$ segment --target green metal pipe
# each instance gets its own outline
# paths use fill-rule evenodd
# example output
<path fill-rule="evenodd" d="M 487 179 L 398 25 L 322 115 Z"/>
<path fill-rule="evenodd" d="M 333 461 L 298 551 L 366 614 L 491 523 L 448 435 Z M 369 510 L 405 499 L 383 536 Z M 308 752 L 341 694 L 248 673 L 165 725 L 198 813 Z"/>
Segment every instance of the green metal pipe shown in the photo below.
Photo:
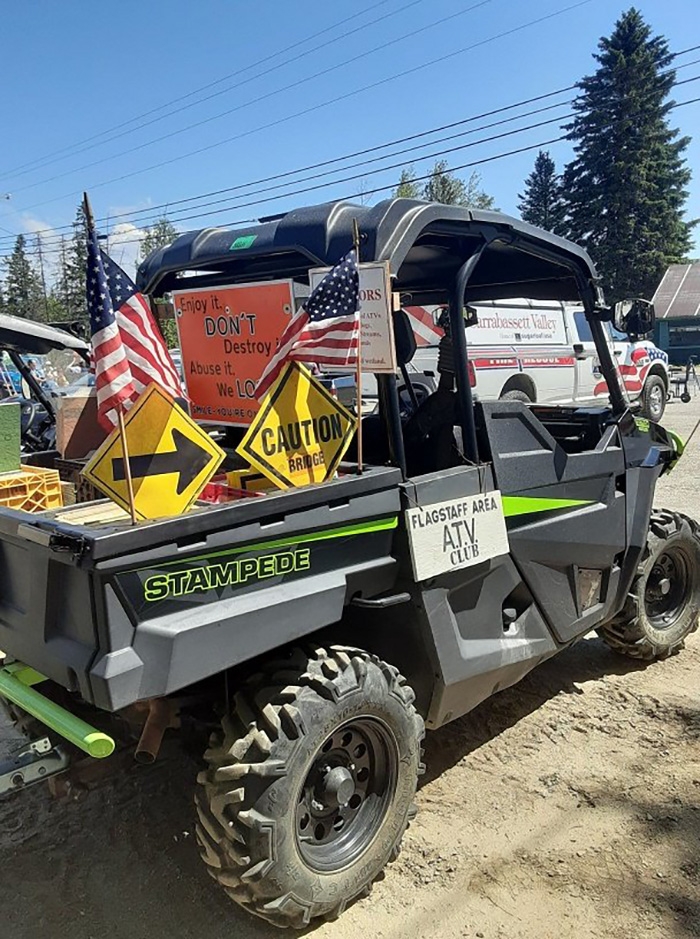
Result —
<path fill-rule="evenodd" d="M 115 741 L 106 734 L 94 728 L 44 696 L 31 687 L 24 684 L 6 668 L 0 668 L 0 694 L 92 757 L 99 759 L 110 756 L 115 748 Z"/>

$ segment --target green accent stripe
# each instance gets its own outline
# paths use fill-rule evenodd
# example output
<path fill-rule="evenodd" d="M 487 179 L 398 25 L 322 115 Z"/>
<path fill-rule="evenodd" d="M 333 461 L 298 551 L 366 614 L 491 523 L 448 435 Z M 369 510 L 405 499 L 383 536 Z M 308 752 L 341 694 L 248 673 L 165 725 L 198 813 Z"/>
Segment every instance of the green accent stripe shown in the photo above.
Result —
<path fill-rule="evenodd" d="M 545 512 L 562 509 L 579 507 L 593 504 L 593 500 L 560 499 L 544 497 L 531 497 L 503 496 L 502 500 L 505 517 L 510 517 Z"/>
<path fill-rule="evenodd" d="M 398 515 L 366 522 L 307 534 L 303 534 L 273 541 L 268 541 L 250 544 L 213 553 L 186 558 L 162 564 L 154 564 L 146 568 L 139 568 L 131 570 L 140 570 L 186 564 L 192 562 L 245 553 L 258 550 L 278 548 L 358 535 L 390 530 L 395 529 L 398 525 Z"/>

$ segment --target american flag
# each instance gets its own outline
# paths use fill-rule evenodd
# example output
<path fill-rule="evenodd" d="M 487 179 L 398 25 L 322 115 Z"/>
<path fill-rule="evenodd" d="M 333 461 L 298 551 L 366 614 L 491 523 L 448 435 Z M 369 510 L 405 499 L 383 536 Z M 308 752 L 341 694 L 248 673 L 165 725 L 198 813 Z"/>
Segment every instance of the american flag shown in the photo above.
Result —
<path fill-rule="evenodd" d="M 128 276 L 100 249 L 95 229 L 90 225 L 87 242 L 87 299 L 91 325 L 93 365 L 95 371 L 98 414 L 101 423 L 110 429 L 117 425 L 119 409 L 128 410 L 147 386 L 154 381 L 174 397 L 181 397 L 183 393 L 179 376 L 160 334 L 147 303 Z"/>
<path fill-rule="evenodd" d="M 277 351 L 266 367 L 256 387 L 255 396 L 259 402 L 277 378 L 286 362 L 291 360 L 338 367 L 353 367 L 357 365 L 359 350 L 360 320 L 359 315 L 359 275 L 356 253 L 354 248 L 334 267 L 326 275 L 292 318 L 280 339 Z"/>

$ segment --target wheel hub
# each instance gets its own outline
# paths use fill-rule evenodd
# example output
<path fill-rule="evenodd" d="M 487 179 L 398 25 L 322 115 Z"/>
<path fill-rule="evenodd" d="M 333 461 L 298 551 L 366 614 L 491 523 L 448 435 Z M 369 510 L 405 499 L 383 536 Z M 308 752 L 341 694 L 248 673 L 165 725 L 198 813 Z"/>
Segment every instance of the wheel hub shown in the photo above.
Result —
<path fill-rule="evenodd" d="M 347 805 L 355 791 L 355 781 L 351 772 L 348 768 L 341 766 L 338 766 L 328 771 L 324 779 L 322 784 L 324 800 L 328 805 L 342 806 Z"/>
<path fill-rule="evenodd" d="M 666 629 L 675 624 L 685 609 L 691 577 L 688 556 L 677 546 L 670 547 L 657 558 L 648 577 L 645 593 L 646 613 L 655 629 Z"/>
<path fill-rule="evenodd" d="M 339 870 L 359 857 L 373 840 L 393 799 L 398 769 L 398 755 L 394 736 L 381 721 L 370 718 L 360 718 L 343 725 L 326 739 L 315 756 L 299 795 L 296 814 L 296 839 L 301 856 L 311 868 L 324 872 Z"/>

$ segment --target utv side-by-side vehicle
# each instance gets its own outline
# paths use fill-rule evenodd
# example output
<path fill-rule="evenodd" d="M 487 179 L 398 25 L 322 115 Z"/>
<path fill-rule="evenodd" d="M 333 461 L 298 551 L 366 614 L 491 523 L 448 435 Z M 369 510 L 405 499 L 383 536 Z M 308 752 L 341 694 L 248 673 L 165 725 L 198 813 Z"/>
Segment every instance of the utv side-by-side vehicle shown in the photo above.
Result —
<path fill-rule="evenodd" d="M 28 454 L 41 454 L 55 449 L 56 431 L 55 399 L 47 382 L 40 379 L 30 366 L 30 356 L 62 355 L 70 364 L 80 363 L 87 371 L 89 347 L 83 340 L 65 330 L 17 317 L 0 314 L 0 400 L 18 402 L 21 412 L 21 447 L 25 462 Z M 64 388 L 55 387 L 58 394 L 69 392 L 68 381 L 78 378 L 66 366 L 64 360 L 61 377 L 65 382 Z M 4 360 L 6 356 L 17 377 L 13 377 Z M 42 462 L 38 457 L 34 462 Z"/>
<path fill-rule="evenodd" d="M 197 840 L 209 872 L 236 903 L 278 925 L 303 927 L 317 917 L 335 917 L 370 885 L 396 853 L 413 811 L 424 731 L 458 718 L 594 628 L 617 651 L 646 660 L 668 657 L 697 625 L 700 606 L 700 539 L 695 521 L 653 507 L 655 482 L 683 453 L 678 438 L 628 408 L 602 324 L 614 316 L 635 335 L 649 330 L 653 311 L 640 302 L 606 308 L 591 260 L 578 246 L 502 214 L 397 199 L 370 207 L 341 203 L 304 208 L 238 230 L 212 229 L 182 236 L 150 257 L 139 270 L 139 288 L 158 298 L 180 286 L 205 287 L 288 278 L 306 287 L 309 269 L 334 265 L 353 245 L 353 220 L 360 224 L 362 261 L 387 261 L 402 305 L 445 304 L 449 326 L 440 346 L 438 388 L 428 396 L 400 401 L 395 375 L 379 375 L 379 410 L 363 419 L 364 469 L 358 474 L 351 450 L 337 477 L 326 483 L 194 510 L 182 516 L 132 526 L 126 522 L 86 525 L 0 509 L 0 647 L 7 657 L 0 684 L 13 720 L 44 737 L 17 772 L 0 768 L 6 791 L 28 778 L 56 773 L 82 748 L 101 756 L 131 727 L 141 757 L 154 757 L 165 726 L 180 724 L 213 731 L 196 784 Z M 528 406 L 518 401 L 473 401 L 468 364 L 470 302 L 524 297 L 582 302 L 610 393 L 609 406 L 594 408 Z M 394 329 L 399 366 L 406 366 L 416 347 L 406 314 L 395 312 Z M 78 719 L 97 729 L 82 736 Z"/>

